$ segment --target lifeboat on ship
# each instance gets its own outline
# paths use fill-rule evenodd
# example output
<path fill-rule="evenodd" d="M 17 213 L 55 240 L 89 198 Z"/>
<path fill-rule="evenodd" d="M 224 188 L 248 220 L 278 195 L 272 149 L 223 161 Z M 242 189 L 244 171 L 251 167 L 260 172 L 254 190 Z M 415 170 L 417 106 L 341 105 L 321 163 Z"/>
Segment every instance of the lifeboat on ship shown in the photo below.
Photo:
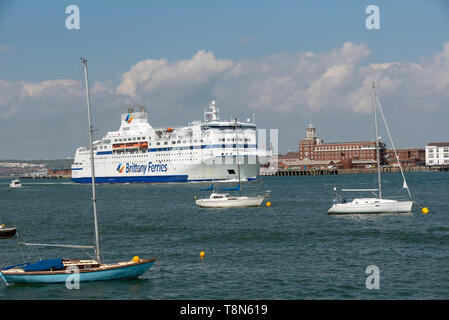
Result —
<path fill-rule="evenodd" d="M 139 144 L 139 148 L 142 149 L 148 149 L 148 142 L 140 142 Z"/>

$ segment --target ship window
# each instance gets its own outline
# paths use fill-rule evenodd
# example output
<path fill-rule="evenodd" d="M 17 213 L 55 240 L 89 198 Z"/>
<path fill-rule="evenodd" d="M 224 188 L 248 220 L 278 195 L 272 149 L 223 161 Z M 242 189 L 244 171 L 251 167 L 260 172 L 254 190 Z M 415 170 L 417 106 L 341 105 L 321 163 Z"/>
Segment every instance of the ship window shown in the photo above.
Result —
<path fill-rule="evenodd" d="M 140 137 L 137 137 L 137 140 L 140 140 Z"/>
<path fill-rule="evenodd" d="M 176 144 L 176 141 L 172 141 L 172 144 Z"/>
<path fill-rule="evenodd" d="M 157 145 L 160 145 L 160 142 L 157 142 Z"/>
<path fill-rule="evenodd" d="M 167 145 L 168 143 L 169 142 L 164 142 L 164 145 Z"/>

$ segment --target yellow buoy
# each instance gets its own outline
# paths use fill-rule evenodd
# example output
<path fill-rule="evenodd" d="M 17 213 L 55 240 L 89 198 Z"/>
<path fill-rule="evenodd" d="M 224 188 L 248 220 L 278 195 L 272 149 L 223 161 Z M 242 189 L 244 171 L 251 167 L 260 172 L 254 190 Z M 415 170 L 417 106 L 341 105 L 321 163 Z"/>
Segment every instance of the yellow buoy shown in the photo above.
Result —
<path fill-rule="evenodd" d="M 266 206 L 269 207 L 271 207 L 271 203 L 269 200 L 267 203 L 266 201 Z"/>
<path fill-rule="evenodd" d="M 427 207 L 423 207 L 421 210 L 422 213 L 425 214 L 429 213 L 429 209 Z"/>
<path fill-rule="evenodd" d="M 200 252 L 200 257 L 203 258 L 204 258 L 205 254 L 205 252 L 203 251 Z"/>
<path fill-rule="evenodd" d="M 140 258 L 138 256 L 134 256 L 132 260 L 132 262 L 136 263 L 140 262 Z"/>

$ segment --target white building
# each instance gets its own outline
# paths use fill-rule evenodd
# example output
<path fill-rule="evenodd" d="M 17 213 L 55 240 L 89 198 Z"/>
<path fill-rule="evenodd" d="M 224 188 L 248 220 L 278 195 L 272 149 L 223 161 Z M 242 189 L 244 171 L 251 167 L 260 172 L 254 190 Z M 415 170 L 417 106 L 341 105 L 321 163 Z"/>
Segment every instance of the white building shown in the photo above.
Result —
<path fill-rule="evenodd" d="M 426 164 L 427 166 L 444 165 L 449 165 L 449 142 L 431 142 L 427 144 L 425 152 L 425 156 Z"/>

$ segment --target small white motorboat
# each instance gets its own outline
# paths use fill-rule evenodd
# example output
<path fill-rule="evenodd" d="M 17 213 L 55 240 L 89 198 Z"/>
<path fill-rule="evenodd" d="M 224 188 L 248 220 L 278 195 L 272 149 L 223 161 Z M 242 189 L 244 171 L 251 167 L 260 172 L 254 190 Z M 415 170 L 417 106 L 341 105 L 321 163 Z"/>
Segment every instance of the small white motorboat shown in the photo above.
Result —
<path fill-rule="evenodd" d="M 16 235 L 16 229 L 17 228 L 13 227 L 6 228 L 4 224 L 1 224 L 0 227 L 0 239 L 9 238 L 15 235 Z"/>
<path fill-rule="evenodd" d="M 218 208 L 241 207 L 260 206 L 266 197 L 268 195 L 261 195 L 252 197 L 244 196 L 232 196 L 227 193 L 211 193 L 209 198 L 198 199 L 194 200 L 199 207 L 208 208 Z"/>
<path fill-rule="evenodd" d="M 22 187 L 22 185 L 19 179 L 16 179 L 12 180 L 9 186 L 12 188 L 18 188 Z"/>

